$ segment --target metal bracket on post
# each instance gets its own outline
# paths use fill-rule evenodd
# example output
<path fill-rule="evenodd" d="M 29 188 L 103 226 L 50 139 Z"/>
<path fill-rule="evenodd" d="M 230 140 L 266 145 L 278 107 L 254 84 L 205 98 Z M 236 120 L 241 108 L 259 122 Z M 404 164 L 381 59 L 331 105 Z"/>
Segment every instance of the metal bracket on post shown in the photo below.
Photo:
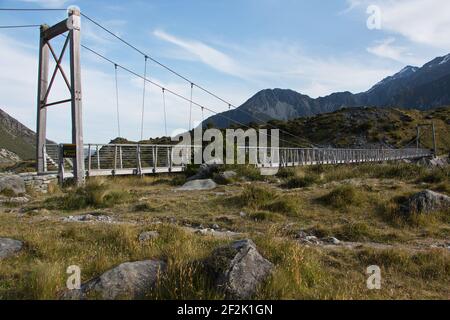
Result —
<path fill-rule="evenodd" d="M 74 165 L 74 177 L 78 185 L 84 184 L 85 178 L 85 172 L 82 121 L 82 97 L 81 88 L 80 39 L 80 11 L 76 8 L 71 8 L 68 13 L 69 17 L 51 27 L 45 25 L 41 25 L 40 38 L 39 61 L 38 86 L 37 111 L 37 137 L 36 148 L 37 172 L 42 175 L 45 171 L 45 163 L 44 146 L 46 142 L 46 128 L 47 108 L 51 106 L 71 102 L 72 126 L 72 142 L 76 147 L 76 155 Z M 70 93 L 70 98 L 54 102 L 48 102 L 49 95 L 52 89 L 58 71 L 60 72 Z M 49 41 L 67 32 L 68 33 L 59 57 L 58 57 Z M 62 60 L 68 46 L 70 47 L 70 82 L 64 71 L 62 64 Z M 48 82 L 49 68 L 49 57 L 51 54 L 56 63 L 51 79 Z"/>

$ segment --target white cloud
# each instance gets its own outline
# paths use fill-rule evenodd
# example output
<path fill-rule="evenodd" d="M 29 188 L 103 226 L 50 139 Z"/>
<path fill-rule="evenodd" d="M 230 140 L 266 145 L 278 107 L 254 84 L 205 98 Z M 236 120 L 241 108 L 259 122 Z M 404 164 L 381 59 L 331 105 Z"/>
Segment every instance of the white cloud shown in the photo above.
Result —
<path fill-rule="evenodd" d="M 224 73 L 243 78 L 248 78 L 248 70 L 224 53 L 199 41 L 183 39 L 170 34 L 161 30 L 156 30 L 152 33 L 160 39 L 173 44 L 183 49 L 188 53 L 196 57 L 200 61 L 213 68 Z"/>
<path fill-rule="evenodd" d="M 196 57 L 198 61 L 210 66 L 223 73 L 236 75 L 252 83 L 255 90 L 250 95 L 263 88 L 274 87 L 291 88 L 314 97 L 326 95 L 336 91 L 349 90 L 355 92 L 367 90 L 375 83 L 396 71 L 391 69 L 370 64 L 360 61 L 356 58 L 340 57 L 317 57 L 306 54 L 300 47 L 294 44 L 282 42 L 269 42 L 261 44 L 249 44 L 245 47 L 229 43 L 224 45 L 234 53 L 236 57 L 231 54 L 226 55 L 218 50 L 199 41 L 194 41 L 177 37 L 161 31 L 154 31 L 155 35 L 164 40 L 186 50 L 187 55 L 183 56 L 180 52 L 177 56 L 170 57 L 191 60 Z"/>
<path fill-rule="evenodd" d="M 402 36 L 414 43 L 433 47 L 450 51 L 450 37 L 448 37 L 448 31 L 450 28 L 450 1 L 446 0 L 398 0 L 394 1 L 390 0 L 347 0 L 348 8 L 343 12 L 348 12 L 356 8 L 361 8 L 362 12 L 366 15 L 365 10 L 368 5 L 376 5 L 380 7 L 382 20 L 382 31 L 397 34 Z"/>
<path fill-rule="evenodd" d="M 396 39 L 390 36 L 389 38 L 379 41 L 374 45 L 367 48 L 368 52 L 382 58 L 387 58 L 399 62 L 403 64 L 420 64 L 421 60 L 414 57 L 412 53 L 408 49 L 407 47 L 394 45 Z"/>
<path fill-rule="evenodd" d="M 33 130 L 36 126 L 36 108 L 38 48 L 16 40 L 11 37 L 0 34 L 0 86 L 0 107 Z M 82 73 L 84 138 L 86 143 L 104 143 L 117 136 L 115 86 L 112 68 L 110 72 L 99 69 L 105 61 L 96 59 L 86 60 L 89 54 L 82 50 Z M 142 100 L 142 79 L 138 79 L 123 71 L 119 70 L 119 98 L 122 136 L 136 141 L 140 135 L 140 127 Z M 164 135 L 164 119 L 161 89 L 147 84 L 144 130 L 145 137 L 155 137 Z M 69 142 L 71 135 L 70 105 L 49 106 L 47 133 L 49 139 L 59 142 Z M 188 121 L 189 103 L 167 93 L 166 100 L 169 133 L 175 129 L 188 127 Z M 241 103 L 247 96 L 249 91 L 238 87 L 212 85 L 210 89 L 224 96 L 233 96 Z M 217 111 L 225 111 L 226 107 L 210 97 L 201 96 L 199 91 L 194 90 L 194 99 Z M 185 96 L 189 97 L 189 86 L 184 82 L 165 82 L 152 78 L 156 82 Z M 49 101 L 54 101 L 67 98 L 67 89 L 62 79 L 55 82 Z M 194 105 L 192 115 L 193 121 L 201 121 L 201 110 Z M 205 110 L 205 118 L 213 115 Z M 64 70 L 68 70 L 67 64 L 63 63 Z M 49 73 L 53 73 L 53 62 Z"/>

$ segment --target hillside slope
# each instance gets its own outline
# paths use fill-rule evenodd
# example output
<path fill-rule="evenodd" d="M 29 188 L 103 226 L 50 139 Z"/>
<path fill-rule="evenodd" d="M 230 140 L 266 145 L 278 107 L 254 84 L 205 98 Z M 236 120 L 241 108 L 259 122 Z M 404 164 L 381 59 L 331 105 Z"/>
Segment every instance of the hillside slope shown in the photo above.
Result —
<path fill-rule="evenodd" d="M 19 156 L 23 160 L 29 160 L 35 158 L 35 150 L 36 136 L 35 132 L 27 127 L 4 111 L 5 110 L 0 109 L 0 148 L 2 148 L 12 152 Z M 47 142 L 52 143 L 49 139 Z"/>
<path fill-rule="evenodd" d="M 289 142 L 291 146 L 301 145 L 306 147 L 312 145 L 324 147 L 344 147 L 367 148 L 384 146 L 400 148 L 405 146 L 415 138 L 417 124 L 435 123 L 438 149 L 440 154 L 450 152 L 450 107 L 446 107 L 428 111 L 382 108 L 350 108 L 316 116 L 286 121 L 273 120 L 263 127 L 271 128 L 275 127 L 299 137 L 295 138 L 287 134 L 281 133 L 281 138 Z M 421 139 L 425 148 L 432 148 L 432 139 L 431 130 L 424 130 Z M 415 147 L 414 141 L 410 146 Z"/>

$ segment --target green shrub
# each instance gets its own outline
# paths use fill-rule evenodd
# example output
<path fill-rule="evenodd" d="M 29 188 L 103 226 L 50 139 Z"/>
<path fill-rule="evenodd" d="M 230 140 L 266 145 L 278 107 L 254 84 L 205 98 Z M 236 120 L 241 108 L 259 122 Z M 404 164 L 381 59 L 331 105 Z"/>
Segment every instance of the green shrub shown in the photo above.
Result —
<path fill-rule="evenodd" d="M 276 175 L 279 178 L 285 179 L 295 177 L 296 175 L 296 169 L 294 168 L 281 168 Z"/>
<path fill-rule="evenodd" d="M 263 207 L 265 209 L 273 212 L 277 212 L 292 216 L 297 214 L 298 210 L 297 211 L 297 206 L 293 199 L 291 198 L 286 197 L 282 197 L 279 199 L 274 201 L 267 204 Z"/>
<path fill-rule="evenodd" d="M 292 189 L 297 188 L 303 188 L 311 186 L 316 183 L 320 180 L 318 176 L 314 175 L 306 175 L 308 176 L 300 177 L 293 177 L 291 178 L 281 186 L 284 188 Z"/>
<path fill-rule="evenodd" d="M 356 189 L 353 185 L 343 185 L 337 187 L 327 194 L 319 198 L 319 201 L 326 205 L 339 209 L 347 208 L 352 205 L 358 205 L 361 201 L 360 193 Z"/>
<path fill-rule="evenodd" d="M 295 202 L 292 198 L 285 196 L 279 195 L 276 191 L 267 189 L 262 187 L 250 185 L 246 187 L 242 193 L 238 198 L 238 205 L 247 207 L 254 210 L 264 210 L 281 213 L 288 215 L 295 215 L 297 212 L 297 206 Z"/>
<path fill-rule="evenodd" d="M 77 210 L 89 207 L 98 208 L 112 207 L 112 206 L 128 201 L 129 195 L 126 191 L 115 189 L 117 190 L 112 189 L 108 184 L 101 180 L 90 180 L 84 187 L 80 187 L 62 197 L 52 198 L 46 202 L 50 205 L 55 204 L 57 209 L 70 210 Z"/>
<path fill-rule="evenodd" d="M 277 193 L 273 191 L 266 188 L 261 187 L 252 185 L 245 187 L 242 193 L 239 198 L 240 205 L 256 209 L 264 207 L 268 202 L 274 201 L 278 197 Z"/>
<path fill-rule="evenodd" d="M 135 205 L 134 210 L 134 211 L 141 212 L 155 212 L 156 210 L 156 208 L 147 202 L 143 202 L 145 203 L 140 203 Z"/>
<path fill-rule="evenodd" d="M 348 241 L 362 241 L 367 240 L 374 237 L 371 231 L 369 226 L 365 223 L 361 222 L 357 222 L 355 223 L 349 223 L 341 227 L 339 231 L 335 235 L 340 239 Z"/>
<path fill-rule="evenodd" d="M 235 168 L 238 175 L 238 176 L 245 177 L 250 180 L 253 181 L 263 181 L 267 178 L 265 176 L 261 175 L 261 173 L 260 169 L 255 166 L 251 165 L 239 165 Z"/>
<path fill-rule="evenodd" d="M 437 168 L 432 170 L 431 171 L 431 172 L 425 174 L 416 181 L 418 182 L 422 182 L 430 184 L 435 184 L 442 183 L 448 181 L 449 181 L 449 173 L 446 169 Z"/>

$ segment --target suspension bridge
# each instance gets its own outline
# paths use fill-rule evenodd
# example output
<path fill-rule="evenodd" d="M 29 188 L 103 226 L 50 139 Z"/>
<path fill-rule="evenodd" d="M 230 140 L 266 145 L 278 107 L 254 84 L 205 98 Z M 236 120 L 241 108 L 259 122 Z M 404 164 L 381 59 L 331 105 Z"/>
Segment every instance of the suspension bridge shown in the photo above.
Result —
<path fill-rule="evenodd" d="M 83 139 L 82 92 L 80 50 L 84 50 L 111 65 L 114 71 L 117 128 L 119 136 L 121 132 L 118 75 L 118 69 L 142 81 L 142 98 L 140 132 L 141 142 L 144 137 L 144 124 L 147 86 L 153 86 L 160 89 L 163 103 L 164 123 L 164 132 L 167 138 L 167 124 L 166 95 L 171 95 L 189 105 L 189 131 L 193 129 L 192 122 L 192 108 L 200 108 L 204 120 L 203 112 L 207 111 L 225 118 L 241 128 L 250 128 L 250 126 L 231 119 L 208 106 L 193 99 L 194 89 L 212 97 L 228 110 L 238 107 L 141 50 L 94 19 L 81 12 L 77 7 L 68 10 L 68 18 L 52 26 L 45 25 L 28 25 L 0 26 L 0 29 L 27 28 L 40 28 L 39 62 L 37 108 L 37 131 L 36 154 L 38 175 L 58 172 L 61 181 L 67 178 L 75 178 L 78 184 L 83 184 L 86 177 L 100 176 L 137 175 L 178 172 L 182 172 L 192 160 L 193 155 L 203 148 L 199 145 L 180 145 L 138 143 L 132 144 L 111 143 L 107 144 L 85 143 Z M 420 125 L 416 137 L 402 149 L 357 149 L 301 147 L 294 142 L 280 139 L 288 147 L 274 148 L 257 148 L 259 152 L 251 152 L 251 147 L 237 146 L 243 148 L 247 158 L 254 156 L 253 162 L 256 166 L 265 168 L 325 164 L 344 164 L 403 160 L 434 156 L 436 152 L 435 135 L 434 127 L 431 123 L 433 135 L 433 150 L 420 147 Z M 81 43 L 81 19 L 88 22 L 143 57 L 144 69 L 142 74 Z M 70 103 L 71 111 L 72 140 L 70 144 L 49 144 L 46 139 L 47 119 L 47 111 L 51 106 Z M 150 60 L 164 70 L 186 82 L 191 95 L 185 96 L 148 78 L 148 64 Z M 49 102 L 49 96 L 54 87 L 55 79 L 59 72 L 68 90 L 68 98 L 62 100 Z M 60 37 L 65 41 L 59 56 L 52 45 L 52 41 Z M 67 9 L 16 9 L 0 8 L 0 11 L 55 11 Z M 67 51 L 70 58 L 70 75 L 63 68 L 62 61 Z M 279 129 L 282 134 L 301 141 L 301 137 L 285 130 Z M 55 61 L 55 67 L 49 78 L 49 67 L 50 57 Z M 185 155 L 181 162 L 174 160 L 174 156 L 181 153 Z M 270 123 L 266 126 L 276 129 Z M 410 147 L 412 143 L 416 143 L 416 147 Z"/>

